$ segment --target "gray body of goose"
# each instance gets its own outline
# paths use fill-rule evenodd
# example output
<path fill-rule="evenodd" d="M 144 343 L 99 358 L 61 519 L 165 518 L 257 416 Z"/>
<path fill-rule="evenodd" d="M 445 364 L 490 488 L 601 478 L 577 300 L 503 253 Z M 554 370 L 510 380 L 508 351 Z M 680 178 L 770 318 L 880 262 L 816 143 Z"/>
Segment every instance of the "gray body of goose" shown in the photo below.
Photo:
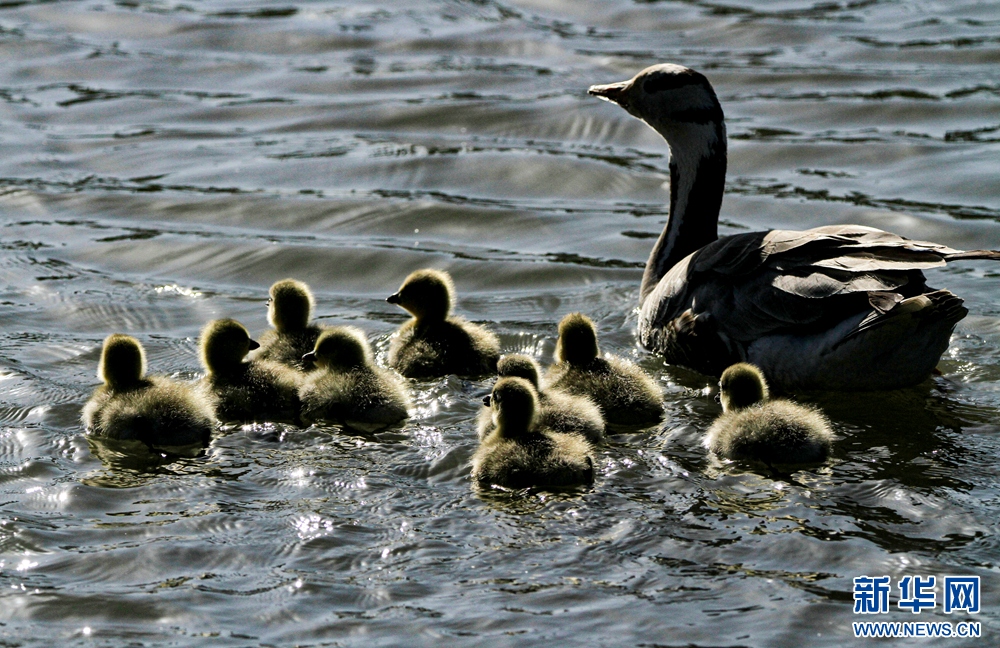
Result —
<path fill-rule="evenodd" d="M 833 435 L 826 417 L 817 409 L 802 406 L 787 400 L 769 400 L 769 391 L 763 375 L 754 365 L 739 362 L 724 371 L 720 380 L 720 396 L 724 412 L 707 431 L 703 445 L 723 459 L 753 459 L 769 464 L 784 464 L 817 462 L 825 460 L 831 448 Z"/>
<path fill-rule="evenodd" d="M 450 314 L 454 298 L 454 285 L 447 272 L 425 268 L 411 273 L 396 293 L 387 298 L 387 302 L 400 306 L 414 316 L 400 328 L 391 343 L 388 355 L 388 364 L 406 377 L 419 378 L 432 378 L 450 374 L 476 376 L 494 372 L 500 355 L 498 338 L 487 329 Z"/>
<path fill-rule="evenodd" d="M 508 354 L 501 357 L 498 363 L 497 372 L 499 377 L 518 377 L 527 380 L 536 390 L 538 398 L 538 406 L 537 423 L 544 428 L 557 432 L 580 435 L 592 444 L 601 444 L 604 440 L 605 424 L 600 410 L 594 402 L 587 396 L 576 395 L 554 389 L 540 390 L 539 385 L 540 369 L 537 362 L 531 357 L 521 354 Z M 479 415 L 477 429 L 480 441 L 495 430 L 494 418 L 491 408 L 483 407 Z"/>
<path fill-rule="evenodd" d="M 483 440 L 471 459 L 473 480 L 481 487 L 496 485 L 510 488 L 543 487 L 566 487 L 590 484 L 594 477 L 594 463 L 591 445 L 578 435 L 554 432 L 539 425 L 537 421 L 537 395 L 530 383 L 524 379 L 511 377 L 498 380 L 490 396 L 484 398 L 484 404 L 489 403 L 494 420 L 494 431 Z"/>
<path fill-rule="evenodd" d="M 241 324 L 231 318 L 209 321 L 203 328 L 200 339 L 201 362 L 207 373 L 199 383 L 201 390 L 213 398 L 217 417 L 222 421 L 242 422 L 261 421 L 298 421 L 300 405 L 298 395 L 302 375 L 294 369 L 278 363 L 264 360 L 246 360 L 247 353 L 259 346 Z"/>
<path fill-rule="evenodd" d="M 405 381 L 393 372 L 375 365 L 372 350 L 363 332 L 353 327 L 333 327 L 323 332 L 317 341 L 314 350 L 308 354 L 306 360 L 314 362 L 317 369 L 306 376 L 298 394 L 302 403 L 302 422 L 307 425 L 320 420 L 332 421 L 353 427 L 382 426 L 396 423 L 407 418 L 411 403 Z"/>
<path fill-rule="evenodd" d="M 105 384 L 97 388 L 82 410 L 82 420 L 89 433 L 99 438 L 140 441 L 149 446 L 169 447 L 208 443 L 215 423 L 211 402 L 189 386 L 165 377 L 145 375 L 146 365 L 144 349 L 136 339 L 122 334 L 113 334 L 104 340 L 98 376 Z"/>
<path fill-rule="evenodd" d="M 556 362 L 548 369 L 545 379 L 546 388 L 590 397 L 599 407 L 607 423 L 625 425 L 652 425 L 662 418 L 664 411 L 662 391 L 654 379 L 633 363 L 613 355 L 600 356 L 596 330 L 592 321 L 581 313 L 572 313 L 563 318 L 559 326 L 559 338 L 555 356 Z"/>
<path fill-rule="evenodd" d="M 269 290 L 268 311 L 268 321 L 274 328 L 262 334 L 257 341 L 260 347 L 251 354 L 252 359 L 274 361 L 301 370 L 313 369 L 301 359 L 314 349 L 316 341 L 323 329 L 320 325 L 310 323 L 315 302 L 312 292 L 305 283 L 292 279 L 286 279 L 274 283 Z"/>
<path fill-rule="evenodd" d="M 614 102 L 658 132 L 670 148 L 670 217 L 648 259 L 640 290 L 639 338 L 643 345 L 672 362 L 715 376 L 732 364 L 746 360 L 760 367 L 772 383 L 785 389 L 887 389 L 913 385 L 927 378 L 948 346 L 953 327 L 967 312 L 960 298 L 947 291 L 928 288 L 922 271 L 958 259 L 1000 259 L 1000 251 L 959 251 L 939 244 L 910 240 L 872 228 L 855 225 L 835 225 L 803 231 L 772 230 L 717 238 L 717 226 L 725 182 L 727 145 L 722 107 L 704 75 L 679 65 L 661 64 L 645 69 L 628 81 L 590 87 L 589 94 Z"/>

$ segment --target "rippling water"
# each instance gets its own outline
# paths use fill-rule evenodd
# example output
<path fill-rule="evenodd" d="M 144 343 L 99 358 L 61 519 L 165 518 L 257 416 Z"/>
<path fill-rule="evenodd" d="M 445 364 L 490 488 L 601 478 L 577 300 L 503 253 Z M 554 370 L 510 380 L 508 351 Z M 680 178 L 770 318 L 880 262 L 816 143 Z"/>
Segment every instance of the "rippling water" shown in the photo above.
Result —
<path fill-rule="evenodd" d="M 862 575 L 979 575 L 982 583 L 982 640 L 951 640 L 948 645 L 992 645 L 1000 631 L 999 539 L 1000 266 L 974 261 L 931 273 L 931 284 L 960 293 L 970 308 L 936 377 L 919 388 L 889 395 L 820 397 L 840 438 L 827 465 L 789 475 L 752 472 L 706 458 L 699 437 L 719 411 L 701 378 L 636 350 L 633 313 L 644 259 L 666 216 L 667 150 L 656 134 L 614 107 L 585 95 L 588 84 L 623 80 L 652 62 L 675 61 L 706 72 L 723 100 L 730 136 L 730 168 L 721 232 L 856 222 L 958 247 L 1000 249 L 1000 5 L 991 2 L 811 1 L 440 0 L 265 2 L 143 0 L 0 1 L 0 610 L 0 639 L 5 646 L 331 645 L 854 646 L 853 578 Z M 229 316 L 264 331 L 266 289 L 289 275 L 313 286 L 322 322 L 361 325 L 382 352 L 404 313 L 382 301 L 410 270 L 430 266 L 449 269 L 460 287 L 460 314 L 495 327 L 505 348 L 551 358 L 558 318 L 577 309 L 597 320 L 605 350 L 632 356 L 663 382 L 669 417 L 658 427 L 610 437 L 594 488 L 565 494 L 479 495 L 468 484 L 478 398 L 491 384 L 449 378 L 417 386 L 418 415 L 398 429 L 364 438 L 321 427 L 249 426 L 225 430 L 203 456 L 156 463 L 86 442 L 78 413 L 94 385 L 100 342 L 109 332 L 126 331 L 143 341 L 154 373 L 197 376 L 196 336 L 206 319 Z M 963 621 L 970 617 L 943 614 L 939 606 L 918 616 L 896 609 L 877 620 Z"/>

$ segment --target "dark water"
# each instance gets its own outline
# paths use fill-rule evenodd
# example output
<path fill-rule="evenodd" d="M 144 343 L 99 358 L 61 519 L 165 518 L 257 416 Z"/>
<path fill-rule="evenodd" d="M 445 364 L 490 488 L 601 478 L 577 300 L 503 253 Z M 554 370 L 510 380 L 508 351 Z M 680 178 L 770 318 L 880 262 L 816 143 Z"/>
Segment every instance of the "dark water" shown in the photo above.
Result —
<path fill-rule="evenodd" d="M 1000 249 L 1000 4 L 968 1 L 752 2 L 492 1 L 292 2 L 97 0 L 0 2 L 0 643 L 5 646 L 854 646 L 853 588 L 856 575 L 891 575 L 893 610 L 876 621 L 981 621 L 983 638 L 949 640 L 946 645 L 995 645 L 1000 628 L 1000 482 L 1000 314 L 997 266 L 974 261 L 931 273 L 931 284 L 958 292 L 970 308 L 934 378 L 921 388 L 888 395 L 822 398 L 839 437 L 833 458 L 820 468 L 783 476 L 719 464 L 705 455 L 699 437 L 719 411 L 701 378 L 638 352 L 633 331 L 641 266 L 666 216 L 667 151 L 657 135 L 619 109 L 585 95 L 588 84 L 622 80 L 654 61 L 680 62 L 708 74 L 724 104 L 732 144 L 722 232 L 856 222 L 958 247 Z M 110 332 L 128 332 L 144 342 L 153 372 L 197 376 L 196 337 L 205 320 L 228 315 L 262 332 L 267 286 L 290 275 L 314 287 L 322 322 L 357 324 L 384 350 L 403 313 L 383 300 L 410 270 L 430 266 L 450 270 L 460 289 L 459 313 L 497 329 L 505 347 L 550 359 L 558 318 L 579 309 L 597 320 L 605 350 L 633 357 L 663 382 L 669 416 L 660 427 L 613 436 L 600 453 L 597 484 L 579 493 L 482 496 L 468 484 L 478 397 L 490 384 L 448 378 L 416 387 L 417 415 L 399 429 L 364 438 L 321 427 L 248 426 L 225 431 L 203 456 L 154 464 L 88 444 L 77 417 L 95 382 L 100 341 Z M 944 615 L 941 604 L 918 615 L 896 609 L 899 577 L 978 575 L 982 612 Z"/>

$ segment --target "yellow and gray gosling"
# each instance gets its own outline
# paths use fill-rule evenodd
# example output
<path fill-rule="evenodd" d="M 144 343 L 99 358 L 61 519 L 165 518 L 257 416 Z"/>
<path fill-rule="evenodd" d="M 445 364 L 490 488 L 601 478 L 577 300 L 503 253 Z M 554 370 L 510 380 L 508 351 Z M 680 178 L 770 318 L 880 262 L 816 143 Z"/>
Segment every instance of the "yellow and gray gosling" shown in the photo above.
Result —
<path fill-rule="evenodd" d="M 483 399 L 491 408 L 495 429 L 481 443 L 471 460 L 473 480 L 481 487 L 496 485 L 510 488 L 543 487 L 566 487 L 590 484 L 594 477 L 594 463 L 591 445 L 578 435 L 554 432 L 539 425 L 537 419 L 538 402 L 536 392 L 529 382 L 521 378 L 508 377 L 498 380 L 491 395 Z"/>
<path fill-rule="evenodd" d="M 802 406 L 787 400 L 769 400 L 769 391 L 762 372 L 752 364 L 740 363 L 731 366 L 723 373 L 719 383 L 723 414 L 715 421 L 706 434 L 703 445 L 723 459 L 753 459 L 769 464 L 813 463 L 825 460 L 831 449 L 833 435 L 828 420 L 819 410 Z"/>
<path fill-rule="evenodd" d="M 308 425 L 321 419 L 354 427 L 362 426 L 394 424 L 407 418 L 411 403 L 405 381 L 393 372 L 375 365 L 372 350 L 363 332 L 356 327 L 332 327 L 320 335 L 313 350 L 303 359 L 314 362 L 318 369 L 307 375 L 299 392 L 302 405 L 302 423 Z"/>
<path fill-rule="evenodd" d="M 122 334 L 113 334 L 105 339 L 97 375 L 105 384 L 96 389 L 82 411 L 82 420 L 89 433 L 98 438 L 140 441 L 151 447 L 177 447 L 209 443 L 215 420 L 210 401 L 187 385 L 165 377 L 145 376 L 146 364 L 144 349 L 135 338 Z"/>
<path fill-rule="evenodd" d="M 497 370 L 499 377 L 518 377 L 527 380 L 536 390 L 538 397 L 538 425 L 553 431 L 579 435 L 594 445 L 602 443 L 604 439 L 605 424 L 600 410 L 589 397 L 571 394 L 553 389 L 539 390 L 540 367 L 532 357 L 521 354 L 506 354 L 499 359 Z M 495 428 L 492 412 L 489 407 L 483 407 L 479 415 L 477 428 L 480 441 L 488 436 Z"/>
<path fill-rule="evenodd" d="M 201 362 L 207 373 L 199 383 L 202 390 L 214 399 L 217 417 L 223 421 L 245 422 L 258 421 L 297 421 L 300 407 L 298 393 L 303 374 L 287 366 L 264 360 L 245 360 L 249 351 L 258 348 L 257 342 L 251 339 L 245 327 L 232 318 L 209 321 L 202 330 L 200 341 Z"/>
<path fill-rule="evenodd" d="M 625 425 L 653 425 L 662 418 L 664 411 L 662 391 L 656 382 L 638 366 L 622 358 L 612 355 L 600 356 L 595 326 L 589 318 L 580 313 L 572 313 L 563 318 L 559 326 L 559 337 L 555 355 L 556 363 L 549 368 L 545 382 L 547 388 L 590 397 L 600 408 L 607 423 Z"/>
<path fill-rule="evenodd" d="M 316 341 L 323 329 L 320 325 L 310 323 L 315 303 L 314 297 L 306 283 L 292 279 L 286 279 L 274 283 L 269 290 L 268 311 L 268 321 L 274 328 L 261 335 L 259 339 L 260 348 L 255 351 L 251 357 L 256 360 L 271 360 L 301 370 L 313 369 L 304 363 L 303 356 L 313 350 Z"/>
<path fill-rule="evenodd" d="M 450 374 L 476 376 L 494 372 L 500 355 L 498 338 L 487 329 L 450 314 L 454 299 L 454 285 L 448 272 L 425 268 L 410 274 L 396 293 L 387 298 L 387 302 L 400 306 L 414 316 L 400 328 L 392 341 L 388 355 L 388 364 L 406 377 L 431 378 Z"/>

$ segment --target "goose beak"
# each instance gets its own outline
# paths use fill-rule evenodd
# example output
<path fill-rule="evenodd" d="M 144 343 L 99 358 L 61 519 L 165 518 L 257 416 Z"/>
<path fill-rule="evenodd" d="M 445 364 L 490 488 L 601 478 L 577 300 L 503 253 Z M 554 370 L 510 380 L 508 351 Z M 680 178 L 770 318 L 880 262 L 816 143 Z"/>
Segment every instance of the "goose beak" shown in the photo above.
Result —
<path fill-rule="evenodd" d="M 315 362 L 316 357 L 315 352 L 308 352 L 302 356 L 301 361 L 304 363 L 309 364 Z"/>
<path fill-rule="evenodd" d="M 250 338 L 249 343 L 249 350 L 254 350 L 260 348 L 260 344 L 256 341 Z"/>
<path fill-rule="evenodd" d="M 600 85 L 593 85 L 588 90 L 588 94 L 621 105 L 626 91 L 631 81 L 624 81 L 616 83 Z"/>
<path fill-rule="evenodd" d="M 400 293 L 398 292 L 393 294 L 386 298 L 386 302 L 391 304 L 400 305 Z"/>
<path fill-rule="evenodd" d="M 490 395 L 486 395 L 482 400 L 484 406 L 489 407 L 490 407 L 491 403 L 491 397 Z"/>

